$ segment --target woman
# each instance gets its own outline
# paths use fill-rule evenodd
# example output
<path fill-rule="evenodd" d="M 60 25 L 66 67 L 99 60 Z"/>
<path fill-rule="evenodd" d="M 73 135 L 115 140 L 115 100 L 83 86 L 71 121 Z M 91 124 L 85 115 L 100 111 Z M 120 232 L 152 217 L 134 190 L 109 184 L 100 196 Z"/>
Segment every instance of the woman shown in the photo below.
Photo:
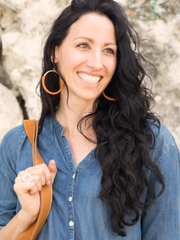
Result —
<path fill-rule="evenodd" d="M 145 240 L 178 240 L 180 236 L 180 208 L 179 204 L 180 184 L 179 174 L 180 166 L 180 155 L 172 136 L 150 110 L 150 105 L 153 100 L 150 90 L 143 86 L 143 79 L 147 75 L 141 64 L 141 55 L 135 52 L 136 41 L 129 24 L 121 7 L 115 2 L 111 0 L 74 0 L 61 14 L 55 21 L 45 45 L 44 51 L 42 81 L 40 81 L 42 108 L 38 138 L 38 149 L 46 164 L 33 167 L 32 161 L 31 146 L 22 125 L 9 132 L 4 138 L 1 145 L 0 159 L 1 163 L 0 174 L 1 181 L 0 216 L 0 225 L 3 227 L 0 232 L 0 239 L 15 239 L 37 219 L 40 204 L 39 193 L 43 185 L 53 184 L 53 200 L 51 210 L 47 220 L 37 239 L 72 239 L 83 240 L 96 239 L 108 240 L 112 239 Z M 27 172 L 32 179 L 27 182 L 23 180 Z"/>

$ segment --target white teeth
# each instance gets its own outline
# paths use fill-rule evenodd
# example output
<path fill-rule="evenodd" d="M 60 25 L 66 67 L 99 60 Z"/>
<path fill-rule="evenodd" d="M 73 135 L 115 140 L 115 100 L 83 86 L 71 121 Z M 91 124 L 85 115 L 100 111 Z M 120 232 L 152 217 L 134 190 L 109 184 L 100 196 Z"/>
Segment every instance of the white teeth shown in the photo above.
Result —
<path fill-rule="evenodd" d="M 94 84 L 98 82 L 101 78 L 102 77 L 97 77 L 89 75 L 82 73 L 77 73 L 80 78 L 89 83 Z"/>

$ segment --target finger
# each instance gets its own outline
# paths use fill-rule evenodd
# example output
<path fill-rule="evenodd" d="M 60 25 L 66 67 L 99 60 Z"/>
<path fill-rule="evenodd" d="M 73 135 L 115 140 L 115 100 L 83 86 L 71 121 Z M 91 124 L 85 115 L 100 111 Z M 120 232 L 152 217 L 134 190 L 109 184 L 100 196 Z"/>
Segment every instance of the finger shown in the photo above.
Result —
<path fill-rule="evenodd" d="M 48 168 L 51 174 L 51 179 L 53 184 L 57 171 L 56 162 L 54 160 L 50 160 L 48 166 Z"/>
<path fill-rule="evenodd" d="M 31 175 L 34 175 L 33 181 L 37 182 L 38 189 L 41 189 L 42 186 L 45 185 L 46 182 L 45 175 L 44 171 L 40 169 L 39 171 L 39 169 L 35 169 L 32 174 L 31 171 L 29 171 L 25 172 L 27 171 L 22 172 L 24 173 L 22 176 L 22 174 L 18 174 L 18 177 L 16 177 L 15 182 L 16 183 L 22 182 L 24 181 L 23 177 L 24 177 L 24 174 L 26 174 L 27 172 Z"/>
<path fill-rule="evenodd" d="M 32 185 L 31 189 L 29 190 L 29 194 L 32 195 L 36 193 L 41 191 L 42 185 L 38 185 L 37 183 L 32 181 L 31 183 Z"/>
<path fill-rule="evenodd" d="M 44 184 L 42 183 L 41 176 L 39 175 L 34 175 L 34 177 L 32 181 L 34 181 L 36 183 L 38 191 L 41 191 L 43 185 L 45 185 L 45 181 Z M 29 182 L 25 182 L 23 179 L 23 177 L 17 177 L 15 180 L 16 185 L 18 183 L 22 183 L 23 182 L 27 183 Z"/>
<path fill-rule="evenodd" d="M 37 175 L 40 175 L 41 176 L 42 184 L 43 185 L 47 184 L 50 179 L 51 181 L 51 175 L 49 170 L 46 164 L 44 162 L 43 164 L 39 164 L 39 165 L 27 168 L 25 171 L 21 171 L 18 175 L 18 176 L 22 176 L 26 173 Z"/>
<path fill-rule="evenodd" d="M 20 177 L 24 175 L 25 173 L 25 171 L 20 171 L 17 176 L 18 177 Z"/>
<path fill-rule="evenodd" d="M 31 181 L 33 182 L 27 182 L 15 183 L 14 186 L 14 191 L 15 191 L 17 195 L 21 195 L 29 193 L 32 194 L 39 192 L 38 188 L 35 182 Z"/>
<path fill-rule="evenodd" d="M 15 178 L 15 183 L 19 183 L 24 182 L 23 177 L 21 176 Z"/>
<path fill-rule="evenodd" d="M 39 182 L 37 183 L 40 183 L 38 184 L 45 185 L 46 181 L 46 174 L 47 176 L 45 169 L 41 168 L 35 168 L 37 169 L 33 169 L 32 175 L 33 173 L 35 177 L 36 178 L 32 180 Z M 27 172 L 29 173 L 28 170 Z"/>
<path fill-rule="evenodd" d="M 45 181 L 44 184 L 43 183 L 42 185 L 42 180 L 40 175 L 35 175 L 33 180 L 31 181 L 34 181 L 36 184 L 39 191 L 41 191 L 43 185 L 44 185 L 45 185 Z"/>

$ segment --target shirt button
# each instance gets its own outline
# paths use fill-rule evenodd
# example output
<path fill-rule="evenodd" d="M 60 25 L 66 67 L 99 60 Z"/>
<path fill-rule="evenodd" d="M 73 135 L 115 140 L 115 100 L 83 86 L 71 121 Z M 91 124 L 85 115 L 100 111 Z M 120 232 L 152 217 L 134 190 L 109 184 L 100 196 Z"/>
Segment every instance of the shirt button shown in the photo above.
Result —
<path fill-rule="evenodd" d="M 71 226 L 71 228 L 74 224 L 73 220 L 72 222 L 71 220 L 69 223 L 69 226 Z"/>
<path fill-rule="evenodd" d="M 74 179 L 75 178 L 75 174 L 73 174 L 72 178 Z"/>
<path fill-rule="evenodd" d="M 72 201 L 72 197 L 69 197 L 69 201 L 71 202 Z"/>

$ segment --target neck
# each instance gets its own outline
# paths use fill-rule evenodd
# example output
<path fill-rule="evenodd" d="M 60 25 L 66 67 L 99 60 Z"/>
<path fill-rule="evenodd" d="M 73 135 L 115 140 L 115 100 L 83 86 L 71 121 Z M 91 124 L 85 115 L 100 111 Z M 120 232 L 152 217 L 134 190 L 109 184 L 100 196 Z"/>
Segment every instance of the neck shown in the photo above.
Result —
<path fill-rule="evenodd" d="M 64 129 L 64 135 L 73 136 L 75 136 L 80 133 L 79 132 L 77 129 L 77 125 L 80 119 L 85 116 L 93 112 L 93 102 L 91 101 L 82 101 L 82 99 L 72 99 L 69 95 L 68 103 L 67 101 L 67 97 L 61 96 L 61 99 L 59 107 L 56 113 L 56 117 L 57 119 L 63 127 Z M 92 119 L 89 119 L 87 122 L 82 124 L 82 129 L 83 133 L 92 129 L 88 129 L 88 126 L 91 125 L 92 121 Z"/>

